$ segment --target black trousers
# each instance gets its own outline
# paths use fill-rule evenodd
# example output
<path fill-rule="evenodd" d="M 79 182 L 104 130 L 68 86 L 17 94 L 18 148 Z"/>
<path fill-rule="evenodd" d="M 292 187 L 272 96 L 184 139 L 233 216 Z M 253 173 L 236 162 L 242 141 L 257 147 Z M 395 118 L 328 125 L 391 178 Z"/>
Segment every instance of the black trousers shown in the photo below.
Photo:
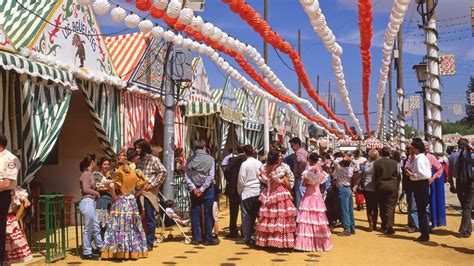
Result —
<path fill-rule="evenodd" d="M 456 187 L 457 195 L 461 205 L 462 211 L 462 217 L 461 224 L 459 229 L 459 233 L 466 235 L 471 235 L 472 231 L 472 226 L 471 217 L 474 200 L 474 184 L 471 180 L 463 181 L 456 179 Z"/>
<path fill-rule="evenodd" d="M 244 237 L 244 241 L 250 241 L 252 236 L 255 232 L 255 223 L 257 218 L 261 203 L 259 199 L 259 196 L 253 196 L 255 197 L 246 198 L 246 199 L 242 201 L 241 208 L 242 208 L 241 212 L 242 220 L 242 232 Z"/>
<path fill-rule="evenodd" d="M 429 239 L 430 226 L 429 225 L 429 214 L 427 211 L 427 207 L 430 203 L 430 192 L 429 194 L 430 186 L 428 180 L 422 180 L 418 181 L 412 181 L 412 187 L 416 203 L 418 214 L 419 225 L 422 238 Z"/>
<path fill-rule="evenodd" d="M 377 199 L 380 211 L 380 216 L 382 224 L 382 229 L 393 229 L 394 223 L 395 211 L 396 203 L 397 205 L 398 191 L 396 190 L 382 190 L 377 192 Z"/>
<path fill-rule="evenodd" d="M 11 190 L 8 190 L 0 192 L 0 265 L 3 265 L 5 257 L 5 248 L 6 236 L 6 232 L 5 228 L 6 228 L 7 215 L 11 200 Z"/>
<path fill-rule="evenodd" d="M 229 209 L 230 213 L 229 226 L 229 230 L 231 235 L 238 236 L 237 221 L 239 211 L 241 202 L 241 198 L 240 195 L 230 195 L 229 198 Z"/>
<path fill-rule="evenodd" d="M 366 201 L 366 211 L 369 224 L 369 226 L 372 226 L 372 229 L 375 229 L 377 224 L 378 216 L 378 204 L 376 194 L 374 191 L 364 191 L 364 197 Z"/>

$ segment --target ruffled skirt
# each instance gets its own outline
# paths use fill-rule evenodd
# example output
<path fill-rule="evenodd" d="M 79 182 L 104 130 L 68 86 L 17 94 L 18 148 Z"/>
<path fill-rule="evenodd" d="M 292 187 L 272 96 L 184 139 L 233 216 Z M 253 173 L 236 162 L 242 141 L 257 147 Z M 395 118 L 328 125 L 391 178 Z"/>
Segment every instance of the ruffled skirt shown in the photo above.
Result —
<path fill-rule="evenodd" d="M 5 264 L 20 263 L 24 263 L 29 261 L 33 259 L 32 254 L 25 237 L 22 231 L 16 218 L 14 214 L 8 214 L 7 217 L 6 231 L 5 252 Z"/>
<path fill-rule="evenodd" d="M 258 225 L 256 227 L 256 245 L 264 247 L 289 248 L 293 248 L 295 244 L 294 234 L 296 230 L 296 209 L 292 201 L 292 198 L 290 192 L 280 184 L 273 188 L 273 186 L 269 193 L 268 187 L 263 191 L 260 197 L 262 204 L 259 213 Z"/>
<path fill-rule="evenodd" d="M 107 258 L 128 259 L 146 258 L 148 253 L 146 238 L 137 205 L 134 195 L 122 195 L 112 204 L 108 220 L 107 221 L 107 227 L 104 239 L 104 244 L 101 257 L 107 259 Z"/>
<path fill-rule="evenodd" d="M 305 251 L 328 251 L 332 249 L 333 245 L 330 239 L 331 233 L 330 229 L 328 225 L 328 220 L 325 213 L 326 209 L 324 202 L 320 194 L 310 193 L 306 193 L 302 200 L 299 211 L 297 221 L 298 224 L 296 234 L 296 240 L 295 249 Z"/>

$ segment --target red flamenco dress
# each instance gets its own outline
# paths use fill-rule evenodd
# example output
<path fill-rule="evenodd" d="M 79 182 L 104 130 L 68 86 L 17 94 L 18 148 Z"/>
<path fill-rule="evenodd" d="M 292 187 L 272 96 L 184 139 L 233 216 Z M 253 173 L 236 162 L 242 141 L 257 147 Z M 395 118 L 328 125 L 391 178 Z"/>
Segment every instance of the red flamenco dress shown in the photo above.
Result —
<path fill-rule="evenodd" d="M 294 180 L 293 175 L 288 165 L 282 164 L 276 167 L 264 165 L 261 170 L 260 180 L 268 185 L 263 191 L 259 199 L 262 203 L 259 213 L 258 225 L 256 227 L 256 245 L 263 247 L 288 248 L 294 248 L 295 244 L 296 218 L 296 209 L 292 201 L 292 197 L 289 189 L 285 187 L 284 180 Z"/>
<path fill-rule="evenodd" d="M 21 229 L 18 221 L 15 214 L 23 203 L 24 200 L 28 198 L 28 193 L 23 189 L 18 187 L 12 191 L 12 199 L 10 207 L 7 216 L 6 232 L 5 253 L 5 259 L 4 264 L 8 265 L 15 263 L 25 263 L 33 259 L 32 254 L 22 230 Z"/>

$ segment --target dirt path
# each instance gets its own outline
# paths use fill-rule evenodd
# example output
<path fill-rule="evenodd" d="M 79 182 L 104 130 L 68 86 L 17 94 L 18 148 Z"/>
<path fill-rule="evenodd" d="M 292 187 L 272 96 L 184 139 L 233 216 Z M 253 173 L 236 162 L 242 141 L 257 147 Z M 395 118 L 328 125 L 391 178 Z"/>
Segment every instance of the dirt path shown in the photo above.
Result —
<path fill-rule="evenodd" d="M 310 265 L 314 264 L 351 265 L 392 265 L 396 264 L 425 265 L 474 265 L 474 237 L 467 239 L 460 239 L 455 236 L 460 222 L 460 216 L 452 210 L 448 210 L 448 227 L 436 229 L 429 243 L 421 244 L 413 241 L 419 234 L 409 234 L 404 226 L 406 222 L 406 215 L 396 214 L 396 234 L 392 236 L 386 236 L 378 232 L 365 232 L 367 225 L 364 211 L 355 211 L 357 232 L 355 236 L 345 237 L 331 236 L 335 247 L 332 251 L 324 253 L 307 253 L 292 251 L 262 250 L 240 245 L 231 240 L 221 238 L 220 246 L 200 246 L 186 245 L 178 240 L 163 243 L 152 251 L 147 259 L 123 262 L 123 265 L 220 265 L 224 266 L 239 265 L 272 265 L 276 264 L 289 265 Z M 69 255 L 67 259 L 56 263 L 62 265 L 80 264 L 85 265 L 113 265 L 120 261 L 102 261 L 98 262 L 84 261 L 78 257 Z M 226 228 L 228 221 L 228 210 L 223 210 L 219 222 L 221 228 Z M 342 231 L 341 227 L 336 229 L 334 233 Z M 174 236 L 180 236 L 175 229 Z"/>

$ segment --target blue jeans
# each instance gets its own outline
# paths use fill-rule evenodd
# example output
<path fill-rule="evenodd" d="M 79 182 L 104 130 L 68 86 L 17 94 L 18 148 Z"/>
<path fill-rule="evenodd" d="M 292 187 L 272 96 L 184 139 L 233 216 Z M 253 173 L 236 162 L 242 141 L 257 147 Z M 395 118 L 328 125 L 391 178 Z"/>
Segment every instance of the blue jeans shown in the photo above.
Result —
<path fill-rule="evenodd" d="M 97 247 L 97 248 L 101 249 L 103 245 L 101 235 L 101 231 L 97 215 L 96 214 L 96 203 L 93 199 L 89 198 L 85 198 L 81 200 L 79 205 L 79 209 L 83 217 L 84 228 L 82 237 L 83 241 L 83 255 L 88 255 L 92 254 L 92 249 L 91 242 L 92 236 Z"/>
<path fill-rule="evenodd" d="M 150 247 L 154 244 L 155 240 L 156 225 L 157 223 L 155 215 L 155 210 L 153 206 L 150 202 L 148 198 L 145 197 L 144 202 L 144 208 L 145 212 L 147 229 L 146 232 L 147 243 Z"/>
<path fill-rule="evenodd" d="M 204 239 L 204 243 L 209 243 L 213 241 L 212 233 L 214 222 L 213 214 L 212 210 L 215 199 L 215 187 L 213 183 L 211 186 L 205 190 L 203 194 L 199 197 L 197 197 L 191 192 L 191 220 L 192 228 L 193 240 L 197 242 L 202 242 L 201 227 L 201 217 L 202 207 L 204 207 L 204 219 L 205 226 Z"/>
<path fill-rule="evenodd" d="M 414 194 L 412 191 L 407 191 L 406 198 L 408 206 L 408 224 L 409 228 L 413 228 L 417 230 L 419 230 L 418 214 Z"/>
<path fill-rule="evenodd" d="M 303 196 L 305 192 L 305 188 L 302 185 L 302 178 L 295 178 L 294 188 L 293 186 L 293 188 L 295 197 L 294 200 L 295 207 L 299 210 L 299 207 Z"/>
<path fill-rule="evenodd" d="M 345 232 L 350 232 L 355 230 L 354 211 L 353 213 L 354 207 L 353 203 L 352 190 L 348 187 L 342 187 L 338 189 L 338 190 L 341 207 L 341 212 L 342 224 Z"/>

